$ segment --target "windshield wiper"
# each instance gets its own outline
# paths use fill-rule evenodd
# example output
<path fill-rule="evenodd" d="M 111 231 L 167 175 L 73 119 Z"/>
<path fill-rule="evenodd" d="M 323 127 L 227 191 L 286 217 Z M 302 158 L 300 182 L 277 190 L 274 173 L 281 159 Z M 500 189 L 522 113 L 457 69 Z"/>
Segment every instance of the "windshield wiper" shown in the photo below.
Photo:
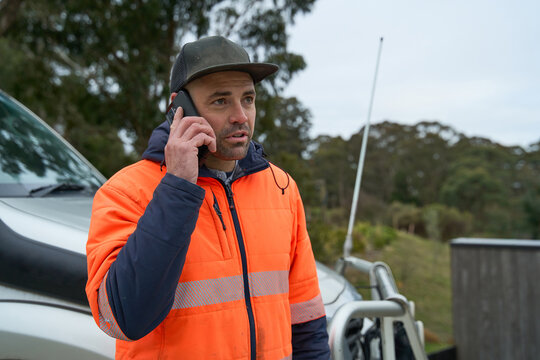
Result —
<path fill-rule="evenodd" d="M 68 183 L 60 183 L 56 184 L 52 184 L 38 187 L 30 190 L 28 195 L 31 197 L 44 197 L 52 193 L 61 192 L 78 192 L 86 189 L 86 186 L 78 184 Z"/>

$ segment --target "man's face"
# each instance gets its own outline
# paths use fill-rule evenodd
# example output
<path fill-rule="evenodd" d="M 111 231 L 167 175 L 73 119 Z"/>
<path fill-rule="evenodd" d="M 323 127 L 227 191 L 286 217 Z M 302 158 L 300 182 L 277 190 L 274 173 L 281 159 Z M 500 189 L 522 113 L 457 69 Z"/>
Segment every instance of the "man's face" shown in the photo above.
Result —
<path fill-rule="evenodd" d="M 254 128 L 256 115 L 255 100 L 255 90 L 252 78 L 248 73 L 233 71 L 226 71 L 206 75 L 189 83 L 186 87 L 191 96 L 200 115 L 205 118 L 213 129 L 216 135 L 217 151 L 208 155 L 222 161 L 239 160 L 246 156 Z"/>

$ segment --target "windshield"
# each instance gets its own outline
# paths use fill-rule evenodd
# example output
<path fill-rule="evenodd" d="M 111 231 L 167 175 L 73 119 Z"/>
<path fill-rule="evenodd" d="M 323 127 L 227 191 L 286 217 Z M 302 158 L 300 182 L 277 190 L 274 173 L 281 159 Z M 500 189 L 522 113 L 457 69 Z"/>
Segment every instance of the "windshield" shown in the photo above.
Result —
<path fill-rule="evenodd" d="M 5 95 L 0 92 L 0 196 L 32 196 L 32 191 L 46 186 L 52 187 L 68 184 L 70 189 L 78 189 L 81 194 L 93 194 L 103 182 L 103 177 L 46 125 L 34 115 Z"/>

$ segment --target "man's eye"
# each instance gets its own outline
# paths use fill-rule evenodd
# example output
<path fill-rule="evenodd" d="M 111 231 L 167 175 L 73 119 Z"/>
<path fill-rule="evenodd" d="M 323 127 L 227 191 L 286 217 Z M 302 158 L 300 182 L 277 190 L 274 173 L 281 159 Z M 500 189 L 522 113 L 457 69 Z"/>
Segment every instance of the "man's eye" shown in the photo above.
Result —
<path fill-rule="evenodd" d="M 250 96 L 249 96 L 245 98 L 245 102 L 249 104 L 250 104 L 254 103 L 254 99 L 255 101 L 254 97 Z"/>
<path fill-rule="evenodd" d="M 214 104 L 218 105 L 222 105 L 225 104 L 226 100 L 222 98 L 220 99 L 218 99 L 214 101 Z"/>

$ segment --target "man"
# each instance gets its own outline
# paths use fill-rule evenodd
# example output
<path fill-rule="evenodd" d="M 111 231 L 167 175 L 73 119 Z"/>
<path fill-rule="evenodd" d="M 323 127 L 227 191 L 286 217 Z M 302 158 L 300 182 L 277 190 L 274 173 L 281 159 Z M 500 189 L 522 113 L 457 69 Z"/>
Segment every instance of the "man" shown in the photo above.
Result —
<path fill-rule="evenodd" d="M 142 160 L 120 171 L 104 184 L 95 196 L 87 248 L 89 277 L 86 291 L 95 320 L 106 333 L 117 338 L 116 358 L 132 359 L 329 359 L 325 314 L 319 290 L 314 259 L 306 228 L 303 207 L 295 182 L 287 174 L 264 159 L 261 146 L 251 141 L 255 122 L 255 84 L 278 70 L 274 64 L 252 63 L 244 49 L 223 37 L 209 37 L 184 45 L 173 67 L 171 78 L 171 101 L 181 89 L 189 93 L 200 116 L 183 116 L 183 108 L 178 108 L 171 127 L 165 122 L 153 132 Z M 207 157 L 199 161 L 198 148 L 205 145 L 209 148 Z"/>

